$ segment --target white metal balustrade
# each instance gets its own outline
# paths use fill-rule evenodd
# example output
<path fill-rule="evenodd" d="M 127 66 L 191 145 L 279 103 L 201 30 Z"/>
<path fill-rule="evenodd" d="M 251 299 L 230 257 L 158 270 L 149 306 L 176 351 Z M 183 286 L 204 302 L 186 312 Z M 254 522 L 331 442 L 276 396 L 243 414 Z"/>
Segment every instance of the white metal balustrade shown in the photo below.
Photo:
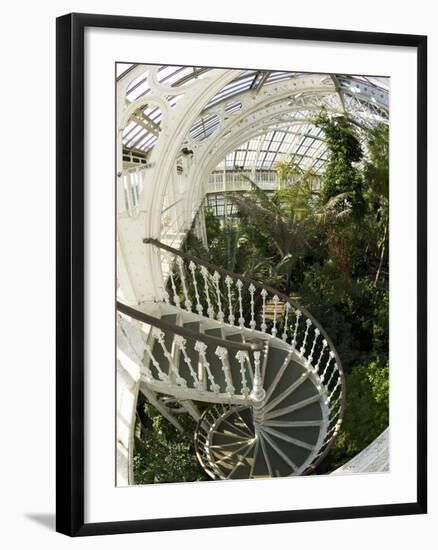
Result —
<path fill-rule="evenodd" d="M 121 318 L 152 326 L 151 334 L 143 341 L 144 351 L 142 382 L 152 391 L 172 396 L 178 400 L 217 404 L 212 409 L 208 408 L 200 418 L 195 437 L 197 456 L 208 474 L 215 478 L 255 477 L 297 475 L 313 471 L 335 440 L 342 421 L 345 403 L 345 383 L 340 360 L 327 334 L 313 317 L 286 296 L 265 284 L 238 276 L 151 239 L 145 239 L 145 245 L 153 247 L 157 254 L 165 253 L 170 258 L 168 276 L 155 300 L 159 313 L 151 316 L 119 303 Z M 235 444 L 241 436 L 241 444 Z"/>
<path fill-rule="evenodd" d="M 214 172 L 210 175 L 205 186 L 205 194 L 216 193 L 247 191 L 251 191 L 251 181 L 264 191 L 273 191 L 295 183 L 301 180 L 302 176 L 289 176 L 283 180 L 279 175 L 277 171 L 258 171 L 254 172 L 248 171 L 229 171 Z M 316 175 L 313 180 L 313 185 L 318 188 L 320 183 L 319 179 Z"/>

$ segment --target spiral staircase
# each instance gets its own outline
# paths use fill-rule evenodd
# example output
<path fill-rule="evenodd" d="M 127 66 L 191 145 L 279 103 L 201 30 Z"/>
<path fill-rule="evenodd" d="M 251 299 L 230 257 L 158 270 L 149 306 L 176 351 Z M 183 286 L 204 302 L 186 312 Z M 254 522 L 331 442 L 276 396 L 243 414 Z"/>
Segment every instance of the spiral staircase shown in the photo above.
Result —
<path fill-rule="evenodd" d="M 144 239 L 145 246 L 150 246 L 159 257 L 164 269 L 163 285 L 153 304 L 134 308 L 118 301 L 119 347 L 127 349 L 141 364 L 141 391 L 177 428 L 181 429 L 171 402 L 198 420 L 194 440 L 198 461 L 212 479 L 242 479 L 310 474 L 328 452 L 338 433 L 343 418 L 345 402 L 345 381 L 339 357 L 325 331 L 313 317 L 286 296 L 259 282 L 227 271 L 152 239 Z"/>

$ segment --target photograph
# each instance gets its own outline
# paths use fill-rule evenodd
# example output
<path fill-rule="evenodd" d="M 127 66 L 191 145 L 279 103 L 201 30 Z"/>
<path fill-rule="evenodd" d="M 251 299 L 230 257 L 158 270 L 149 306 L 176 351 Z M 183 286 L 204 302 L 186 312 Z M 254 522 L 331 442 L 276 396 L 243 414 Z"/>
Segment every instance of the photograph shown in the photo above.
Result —
<path fill-rule="evenodd" d="M 114 327 L 117 345 L 114 373 L 116 380 L 115 486 L 122 487 L 138 485 L 323 475 L 361 475 L 391 472 L 389 434 L 389 305 L 390 301 L 389 242 L 389 151 L 391 78 L 387 75 L 336 74 L 265 69 L 165 65 L 117 60 L 114 73 L 115 105 L 113 114 L 115 131 L 116 265 Z"/>

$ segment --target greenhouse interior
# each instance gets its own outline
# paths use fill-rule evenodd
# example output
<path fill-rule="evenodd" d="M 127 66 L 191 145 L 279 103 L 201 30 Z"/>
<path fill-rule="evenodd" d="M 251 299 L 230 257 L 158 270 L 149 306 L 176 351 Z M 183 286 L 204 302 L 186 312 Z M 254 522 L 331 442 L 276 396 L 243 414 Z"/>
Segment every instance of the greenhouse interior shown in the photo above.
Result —
<path fill-rule="evenodd" d="M 118 63 L 116 72 L 117 334 L 117 485 L 266 478 L 311 475 L 343 475 L 389 471 L 389 79 L 382 76 L 323 74 L 255 69 L 216 68 Z"/>

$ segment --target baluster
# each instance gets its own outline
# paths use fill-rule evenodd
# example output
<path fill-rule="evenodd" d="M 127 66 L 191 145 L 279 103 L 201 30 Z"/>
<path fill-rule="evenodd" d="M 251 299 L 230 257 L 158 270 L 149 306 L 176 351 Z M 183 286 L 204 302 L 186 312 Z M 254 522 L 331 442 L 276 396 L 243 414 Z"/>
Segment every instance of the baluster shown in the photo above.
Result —
<path fill-rule="evenodd" d="M 251 283 L 248 289 L 250 294 L 250 300 L 251 314 L 250 327 L 253 331 L 255 328 L 256 324 L 254 312 L 254 294 L 256 289 L 254 285 Z"/>
<path fill-rule="evenodd" d="M 332 351 L 329 352 L 329 357 L 326 363 L 326 365 L 321 377 L 321 384 L 323 384 L 328 369 L 331 362 L 334 357 L 334 352 Z"/>
<path fill-rule="evenodd" d="M 233 282 L 232 278 L 228 275 L 227 275 L 225 279 L 225 283 L 227 287 L 229 313 L 228 318 L 230 324 L 234 326 L 235 317 L 233 314 L 233 309 L 231 291 L 231 286 Z"/>
<path fill-rule="evenodd" d="M 319 368 L 323 355 L 328 344 L 326 340 L 324 339 L 322 344 L 322 348 L 319 356 L 318 361 L 315 367 L 315 373 L 317 373 L 319 372 Z"/>
<path fill-rule="evenodd" d="M 276 294 L 272 299 L 272 300 L 274 304 L 273 323 L 273 325 L 271 331 L 272 336 L 276 337 L 277 331 L 276 325 L 277 319 L 277 308 L 279 300 L 279 297 Z"/>
<path fill-rule="evenodd" d="M 173 360 L 172 356 L 167 349 L 165 342 L 165 335 L 163 331 L 154 327 L 153 333 L 153 337 L 157 340 L 161 347 L 164 355 L 168 361 L 171 370 L 174 374 L 176 383 L 182 387 L 186 387 L 187 385 L 186 381 L 180 376 L 177 368 Z"/>
<path fill-rule="evenodd" d="M 241 328 L 244 328 L 244 323 L 245 321 L 243 315 L 242 294 L 242 290 L 243 284 L 242 282 L 239 278 L 236 283 L 236 286 L 238 290 L 238 294 L 239 310 L 240 316 L 238 320 L 239 324 Z"/>
<path fill-rule="evenodd" d="M 224 320 L 224 313 L 222 310 L 221 295 L 219 281 L 220 283 L 220 275 L 216 270 L 213 275 L 213 278 L 215 282 L 217 298 L 218 306 L 218 312 L 217 316 L 218 320 L 222 323 Z"/>
<path fill-rule="evenodd" d="M 261 328 L 262 332 L 266 332 L 267 327 L 266 320 L 266 298 L 268 294 L 266 290 L 263 288 L 261 292 L 262 300 L 262 321 Z"/>
<path fill-rule="evenodd" d="M 307 319 L 305 325 L 306 323 L 306 327 L 305 334 L 303 340 L 302 346 L 301 346 L 299 354 L 302 358 L 303 357 L 305 352 L 305 348 L 307 340 L 310 327 L 312 323 L 310 319 Z"/>
<path fill-rule="evenodd" d="M 200 301 L 200 299 L 196 277 L 196 264 L 192 261 L 190 261 L 189 266 L 189 270 L 191 271 L 193 282 L 195 294 L 196 304 L 196 310 L 200 316 L 203 314 L 203 307 Z"/>
<path fill-rule="evenodd" d="M 225 377 L 226 385 L 226 391 L 229 395 L 233 395 L 235 393 L 235 389 L 233 385 L 232 380 L 230 366 L 228 356 L 228 352 L 226 348 L 219 346 L 216 349 L 215 354 L 220 358 L 222 365 L 222 369 L 224 373 Z"/>
<path fill-rule="evenodd" d="M 162 289 L 161 296 L 162 296 L 161 301 L 164 302 L 169 305 L 170 303 L 169 295 L 167 291 L 164 289 Z"/>
<path fill-rule="evenodd" d="M 327 388 L 329 388 L 334 376 L 338 370 L 338 366 L 337 363 L 335 363 L 334 368 L 327 383 Z"/>
<path fill-rule="evenodd" d="M 203 342 L 199 341 L 196 341 L 194 348 L 199 354 L 203 365 L 207 373 L 208 378 L 210 382 L 210 390 L 215 393 L 219 393 L 220 389 L 219 385 L 216 384 L 214 377 L 211 371 L 209 362 L 207 361 L 206 354 L 207 345 Z"/>
<path fill-rule="evenodd" d="M 332 420 L 331 421 L 339 416 L 340 408 L 340 402 L 339 397 L 329 408 L 329 415 L 333 415 L 331 416 Z M 335 411 L 334 415 L 333 412 L 333 411 Z"/>
<path fill-rule="evenodd" d="M 340 377 L 339 377 L 334 388 L 333 389 L 328 398 L 328 402 L 330 402 L 333 397 L 333 396 L 337 389 L 340 385 Z"/>
<path fill-rule="evenodd" d="M 317 328 L 316 328 L 314 333 L 314 337 L 310 353 L 307 359 L 307 364 L 311 364 L 313 360 L 313 356 L 316 344 L 317 341 L 320 334 L 320 330 Z"/>
<path fill-rule="evenodd" d="M 242 385 L 242 394 L 246 397 L 247 397 L 250 391 L 247 385 L 247 382 L 245 366 L 245 361 L 249 361 L 248 353 L 242 350 L 241 350 L 236 353 L 236 358 L 240 365 L 240 370 Z"/>
<path fill-rule="evenodd" d="M 266 397 L 266 392 L 263 388 L 263 382 L 261 372 L 261 368 L 260 361 L 261 351 L 254 351 L 254 366 L 253 387 L 250 396 L 255 402 L 260 402 Z"/>
<path fill-rule="evenodd" d="M 291 308 L 291 306 L 289 302 L 286 302 L 284 306 L 285 310 L 284 328 L 283 331 L 282 337 L 283 341 L 286 341 L 287 340 L 288 320 L 289 312 Z"/>
<path fill-rule="evenodd" d="M 152 352 L 148 344 L 145 343 L 145 349 L 149 357 L 152 364 L 157 368 L 158 372 L 160 372 L 160 369 L 158 363 L 153 356 Z M 148 382 L 154 381 L 154 377 L 149 367 L 143 364 L 142 369 L 146 370 L 145 371 L 145 377 Z"/>
<path fill-rule="evenodd" d="M 177 347 L 179 348 L 183 355 L 184 361 L 188 367 L 190 374 L 193 379 L 194 383 L 194 387 L 199 390 L 201 390 L 202 386 L 198 379 L 197 375 L 193 368 L 191 360 L 187 353 L 186 346 L 186 339 L 179 335 L 174 335 L 174 341 Z"/>
<path fill-rule="evenodd" d="M 209 273 L 206 267 L 205 266 L 201 266 L 201 273 L 203 277 L 204 283 L 204 290 L 207 301 L 207 313 L 210 319 L 214 319 L 214 310 L 212 306 L 209 292 L 208 283 L 208 279 Z"/>
<path fill-rule="evenodd" d="M 169 273 L 173 292 L 173 299 L 176 306 L 176 307 L 181 308 L 179 296 L 178 296 L 176 287 L 172 268 L 171 268 Z"/>
<path fill-rule="evenodd" d="M 185 299 L 184 303 L 187 310 L 190 311 L 192 310 L 192 303 L 191 303 L 187 289 L 185 273 L 184 268 L 184 261 L 182 257 L 178 256 L 176 260 L 179 269 L 182 286 Z"/>
<path fill-rule="evenodd" d="M 295 316 L 296 314 L 296 320 L 295 324 L 293 337 L 292 344 L 292 348 L 294 349 L 296 348 L 297 338 L 297 334 L 299 322 L 300 316 L 301 318 L 302 313 L 300 310 L 296 310 Z"/>
<path fill-rule="evenodd" d="M 145 349 L 152 363 L 157 370 L 159 379 L 163 381 L 168 383 L 169 382 L 169 378 L 167 374 L 162 370 L 160 365 L 153 355 L 152 351 L 149 345 L 145 343 Z M 158 329 L 154 328 L 152 331 L 152 334 L 153 338 L 158 339 L 158 332 L 162 332 Z"/>

